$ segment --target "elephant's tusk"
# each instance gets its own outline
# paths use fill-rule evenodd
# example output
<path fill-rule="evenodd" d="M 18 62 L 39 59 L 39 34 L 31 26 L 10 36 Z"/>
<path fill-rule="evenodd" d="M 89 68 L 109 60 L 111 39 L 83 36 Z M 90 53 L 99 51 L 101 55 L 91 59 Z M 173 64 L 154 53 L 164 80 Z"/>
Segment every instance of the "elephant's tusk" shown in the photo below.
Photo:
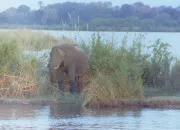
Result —
<path fill-rule="evenodd" d="M 56 70 L 59 68 L 59 64 L 57 67 L 54 67 L 55 71 Z"/>

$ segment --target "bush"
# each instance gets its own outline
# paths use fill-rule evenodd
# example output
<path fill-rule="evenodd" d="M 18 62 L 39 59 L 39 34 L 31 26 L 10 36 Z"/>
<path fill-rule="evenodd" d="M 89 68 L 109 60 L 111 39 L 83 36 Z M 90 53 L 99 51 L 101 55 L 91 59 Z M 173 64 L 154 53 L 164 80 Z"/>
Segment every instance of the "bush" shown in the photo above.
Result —
<path fill-rule="evenodd" d="M 0 73 L 12 74 L 16 73 L 15 74 L 19 72 L 20 70 L 20 63 L 19 59 L 20 53 L 20 49 L 18 44 L 17 41 L 9 41 L 5 42 L 5 41 L 0 43 Z"/>
<path fill-rule="evenodd" d="M 1 87 L 0 92 L 0 96 L 7 97 L 20 97 L 28 95 L 33 95 L 37 94 L 39 85 L 37 84 L 35 71 L 37 70 L 36 63 L 36 59 L 32 57 L 27 58 L 27 57 L 24 56 L 21 49 L 20 48 L 20 44 L 16 42 L 18 41 L 13 40 L 11 41 L 5 41 L 0 43 L 0 85 Z"/>
<path fill-rule="evenodd" d="M 98 35 L 93 35 L 92 38 L 92 44 L 88 47 L 90 51 L 89 54 L 89 64 L 92 77 L 91 83 L 89 85 L 88 89 L 85 91 L 87 95 L 87 104 L 96 105 L 100 104 L 103 105 L 111 105 L 109 104 L 115 105 L 118 101 L 119 99 L 128 98 L 142 98 L 143 96 L 143 84 L 141 76 L 142 74 L 142 64 L 143 66 L 142 60 L 144 57 L 141 53 L 141 45 L 138 41 L 134 41 L 132 46 L 128 49 L 125 47 L 126 42 L 126 38 L 123 43 L 122 47 L 117 47 L 117 45 L 113 43 L 109 42 L 105 43 L 106 42 L 102 41 L 100 36 Z"/>
<path fill-rule="evenodd" d="M 176 60 L 176 61 L 172 68 L 171 73 L 171 77 L 170 75 L 171 80 L 171 84 L 172 84 L 171 88 L 178 90 L 180 90 L 180 61 L 178 60 Z"/>
<path fill-rule="evenodd" d="M 170 45 L 167 43 L 162 42 L 160 41 L 162 40 L 158 39 L 150 46 L 148 48 L 150 52 L 149 56 L 145 62 L 144 66 L 142 67 L 144 68 L 143 72 L 143 76 L 144 84 L 148 86 L 149 87 L 159 87 L 168 88 L 170 85 L 170 74 L 171 66 L 173 61 L 173 57 L 171 53 L 169 50 Z"/>
<path fill-rule="evenodd" d="M 8 41 L 6 42 L 1 42 L 0 45 L 0 74 L 7 74 L 19 76 L 28 77 L 30 78 L 31 76 L 31 80 L 36 78 L 36 74 L 35 74 L 37 67 L 37 60 L 36 58 L 32 56 L 26 57 L 23 53 L 23 52 L 20 48 L 20 44 L 15 41 Z"/>

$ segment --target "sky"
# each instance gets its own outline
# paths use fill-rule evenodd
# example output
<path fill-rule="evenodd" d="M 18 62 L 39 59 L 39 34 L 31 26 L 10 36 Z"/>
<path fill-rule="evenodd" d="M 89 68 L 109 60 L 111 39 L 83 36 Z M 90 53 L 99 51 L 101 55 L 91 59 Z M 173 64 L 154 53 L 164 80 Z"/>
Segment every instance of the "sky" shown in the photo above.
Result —
<path fill-rule="evenodd" d="M 121 6 L 121 5 L 126 3 L 129 4 L 130 4 L 140 1 L 151 6 L 159 6 L 164 5 L 169 6 L 176 7 L 180 5 L 180 0 L 42 0 L 45 6 L 49 4 L 57 3 L 62 2 L 70 1 L 81 2 L 96 2 L 100 1 L 104 2 L 106 1 L 110 1 L 114 4 L 112 5 L 117 5 Z M 38 4 L 37 4 L 39 0 L 1 0 L 0 9 L 0 11 L 2 11 L 8 8 L 13 7 L 18 7 L 18 6 L 23 4 L 28 5 L 32 9 L 36 9 L 38 8 Z"/>

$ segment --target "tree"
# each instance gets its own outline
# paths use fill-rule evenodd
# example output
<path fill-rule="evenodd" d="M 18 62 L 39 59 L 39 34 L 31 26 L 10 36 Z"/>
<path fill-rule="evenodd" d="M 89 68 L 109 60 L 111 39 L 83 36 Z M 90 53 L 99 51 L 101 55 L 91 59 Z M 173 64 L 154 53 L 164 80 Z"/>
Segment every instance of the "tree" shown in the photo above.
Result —
<path fill-rule="evenodd" d="M 145 30 L 150 30 L 154 29 L 155 25 L 154 26 L 154 21 L 151 19 L 144 19 L 140 21 L 140 26 L 143 30 L 147 31 Z"/>
<path fill-rule="evenodd" d="M 57 10 L 53 9 L 46 9 L 43 11 L 43 15 L 41 16 L 41 20 L 43 24 L 57 24 L 61 22 L 58 21 L 58 17 Z"/>
<path fill-rule="evenodd" d="M 42 3 L 44 2 L 40 0 L 39 2 L 38 0 L 38 4 L 40 8 L 41 10 L 42 8 L 44 3 Z"/>
<path fill-rule="evenodd" d="M 120 14 L 121 12 L 121 17 L 125 18 L 130 16 L 134 16 L 133 15 L 135 12 L 135 10 L 132 5 L 125 4 L 121 6 Z"/>
<path fill-rule="evenodd" d="M 0 13 L 0 23 L 3 24 L 31 24 L 29 25 L 36 24 L 50 25 L 54 24 L 57 25 L 61 23 L 66 23 L 67 27 L 73 27 L 79 23 L 80 28 L 86 29 L 88 24 L 89 30 L 97 30 L 98 27 L 101 30 L 116 30 L 137 31 L 135 30 L 142 31 L 144 30 L 149 31 L 180 31 L 180 13 L 179 8 L 175 8 L 164 6 L 157 7 L 151 8 L 150 6 L 146 5 L 141 2 L 137 2 L 133 4 L 125 4 L 121 6 L 112 6 L 112 2 L 98 2 L 86 3 L 68 2 L 53 4 L 46 6 L 43 5 L 43 0 L 38 0 L 38 5 L 40 9 L 36 10 L 31 10 L 27 5 L 21 5 L 17 8 L 10 8 Z"/>
<path fill-rule="evenodd" d="M 19 12 L 27 13 L 30 12 L 30 7 L 29 7 L 25 5 L 20 5 L 17 10 Z"/>

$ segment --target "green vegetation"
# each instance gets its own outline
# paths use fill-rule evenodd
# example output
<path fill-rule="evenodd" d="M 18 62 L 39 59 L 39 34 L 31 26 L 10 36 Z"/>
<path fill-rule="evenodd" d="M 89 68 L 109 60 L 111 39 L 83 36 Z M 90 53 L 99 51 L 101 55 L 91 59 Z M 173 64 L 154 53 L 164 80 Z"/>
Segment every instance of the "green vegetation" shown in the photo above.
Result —
<path fill-rule="evenodd" d="M 119 101 L 126 99 L 144 99 L 145 97 L 149 97 L 157 95 L 162 95 L 167 96 L 170 91 L 172 95 L 177 93 L 180 88 L 179 77 L 180 79 L 180 64 L 179 60 L 176 60 L 169 51 L 168 52 L 170 45 L 159 40 L 155 41 L 151 46 L 145 46 L 142 42 L 143 36 L 141 35 L 135 38 L 132 42 L 131 46 L 127 47 L 127 37 L 125 36 L 121 43 L 116 44 L 112 42 L 104 41 L 99 34 L 97 35 L 94 34 L 89 44 L 80 44 L 84 49 L 89 52 L 89 69 L 87 75 L 85 75 L 84 82 L 86 85 L 81 96 L 77 96 L 77 100 L 70 94 L 60 92 L 56 87 L 52 87 L 48 82 L 48 71 L 46 66 L 48 61 L 31 55 L 25 55 L 24 51 L 32 50 L 41 51 L 45 49 L 51 49 L 52 46 L 58 43 L 74 43 L 68 39 L 56 39 L 46 34 L 34 32 L 27 30 L 20 30 L 18 31 L 0 33 L 0 69 L 1 79 L 6 79 L 4 84 L 0 84 L 2 86 L 6 89 L 9 88 L 14 88 L 13 91 L 8 90 L 9 94 L 5 96 L 18 97 L 24 97 L 24 91 L 29 92 L 25 96 L 27 95 L 39 97 L 47 97 L 56 99 L 58 98 L 62 102 L 70 102 L 75 100 L 84 103 L 82 105 L 97 106 L 118 106 Z M 0 90 L 0 96 L 3 91 Z M 15 94 L 14 90 L 18 91 Z M 21 93 L 23 94 L 16 94 Z"/>
<path fill-rule="evenodd" d="M 110 43 L 105 43 L 98 34 L 97 36 L 93 35 L 92 37 L 91 45 L 89 46 L 88 47 L 90 52 L 89 59 L 90 70 L 93 76 L 91 82 L 87 88 L 86 94 L 87 96 L 88 104 L 93 105 L 98 104 L 103 105 L 107 105 L 111 104 L 114 105 L 117 103 L 118 99 L 125 98 L 142 98 L 143 96 L 143 84 L 141 76 L 142 74 L 142 65 L 141 61 L 143 57 L 140 50 L 141 46 L 141 45 L 134 41 L 132 46 L 128 49 L 124 46 L 126 46 L 126 42 L 122 43 L 124 45 L 120 47 L 118 47 L 114 43 L 108 42 Z"/>
<path fill-rule="evenodd" d="M 143 2 L 137 2 L 133 4 L 124 4 L 121 6 L 113 6 L 112 3 L 107 1 L 108 2 L 96 2 L 84 3 L 70 2 L 58 3 L 45 6 L 41 4 L 40 8 L 36 10 L 32 10 L 26 5 L 21 5 L 17 8 L 12 7 L 4 11 L 0 12 L 0 28 L 16 28 L 27 27 L 33 29 L 45 29 L 72 30 L 105 31 L 103 30 L 110 31 L 164 31 L 180 31 L 180 7 L 175 8 L 167 6 L 151 7 L 142 3 Z"/>
<path fill-rule="evenodd" d="M 45 92 L 42 90 L 44 85 L 47 78 L 47 72 L 46 75 L 42 75 L 43 71 L 45 71 L 43 67 L 45 63 L 40 60 L 44 60 L 36 57 L 30 54 L 29 55 L 24 52 L 29 51 L 35 51 L 47 49 L 51 48 L 54 45 L 58 43 L 72 43 L 72 41 L 68 39 L 56 39 L 49 35 L 37 32 L 32 32 L 29 30 L 26 29 L 22 30 L 18 30 L 14 31 L 2 32 L 0 34 L 0 84 L 1 88 L 0 90 L 1 96 L 6 97 L 23 97 L 27 95 L 36 95 L 34 94 Z"/>
<path fill-rule="evenodd" d="M 148 59 L 146 60 L 144 65 L 143 68 L 144 68 L 143 75 L 144 84 L 150 87 L 161 87 L 166 88 L 170 86 L 171 86 L 170 80 L 172 79 L 170 77 L 171 73 L 171 68 L 170 68 L 173 62 L 173 58 L 174 59 L 172 55 L 168 50 L 170 46 L 168 43 L 161 42 L 158 38 L 152 45 L 148 47 L 151 51 L 151 52 Z"/>
<path fill-rule="evenodd" d="M 62 43 L 72 43 L 72 40 L 64 38 L 62 39 L 57 39 L 53 37 L 48 34 L 43 33 L 39 32 L 34 32 L 30 30 L 25 28 L 26 29 L 20 29 L 12 31 L 0 32 L 0 42 L 10 42 L 14 41 L 18 43 L 21 50 L 38 50 L 47 49 L 51 48 L 51 47 L 59 42 Z"/>
<path fill-rule="evenodd" d="M 144 37 L 142 34 L 134 39 L 131 46 L 127 48 L 127 39 L 126 35 L 123 40 L 122 38 L 122 43 L 117 45 L 111 42 L 104 42 L 99 35 L 93 35 L 92 38 L 91 44 L 85 48 L 89 50 L 90 54 L 89 61 L 90 69 L 93 76 L 91 82 L 88 87 L 86 91 L 86 100 L 87 105 L 94 105 L 107 106 L 111 105 L 114 106 L 118 105 L 118 101 L 124 99 L 142 99 L 147 96 L 162 96 L 172 95 L 176 95 L 180 89 L 179 82 L 180 75 L 179 71 L 179 61 L 177 60 L 174 65 L 175 58 L 169 51 L 170 45 L 167 43 L 165 43 L 158 39 L 150 46 L 145 46 L 142 42 Z"/>
<path fill-rule="evenodd" d="M 0 43 L 0 71 L 1 75 L 3 73 L 18 73 L 20 69 L 20 60 L 19 62 L 20 49 L 18 47 L 18 43 L 15 41 L 4 41 Z"/>

